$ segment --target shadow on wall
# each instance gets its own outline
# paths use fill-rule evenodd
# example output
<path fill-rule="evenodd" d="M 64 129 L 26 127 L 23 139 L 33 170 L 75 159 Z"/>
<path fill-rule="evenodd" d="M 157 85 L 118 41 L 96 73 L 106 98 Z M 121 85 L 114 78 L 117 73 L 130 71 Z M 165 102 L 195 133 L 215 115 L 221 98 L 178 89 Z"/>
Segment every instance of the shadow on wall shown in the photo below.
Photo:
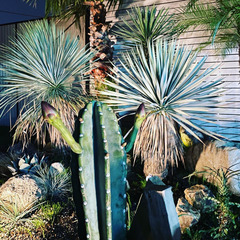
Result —
<path fill-rule="evenodd" d="M 8 148 L 12 143 L 12 132 L 10 132 L 10 127 L 4 126 L 0 126 L 0 152 L 6 152 Z"/>

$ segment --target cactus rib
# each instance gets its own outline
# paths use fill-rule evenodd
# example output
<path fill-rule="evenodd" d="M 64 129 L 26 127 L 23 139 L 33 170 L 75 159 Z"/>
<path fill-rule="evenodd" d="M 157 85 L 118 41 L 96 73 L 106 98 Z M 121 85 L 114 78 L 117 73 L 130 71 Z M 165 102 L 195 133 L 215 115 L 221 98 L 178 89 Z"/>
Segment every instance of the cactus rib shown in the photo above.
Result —
<path fill-rule="evenodd" d="M 99 240 L 100 238 L 98 228 L 99 230 L 98 221 L 98 213 L 96 193 L 95 180 L 95 160 L 93 152 L 94 152 L 94 144 L 93 135 L 94 127 L 92 119 L 93 111 L 93 104 L 89 103 L 85 108 L 81 117 L 80 126 L 80 134 L 79 143 L 83 149 L 82 153 L 78 157 L 78 162 L 81 169 L 79 172 L 79 180 L 81 184 L 81 191 L 83 198 L 83 207 L 85 215 L 85 223 L 87 238 L 91 240 Z M 87 203 L 84 206 L 84 202 Z"/>

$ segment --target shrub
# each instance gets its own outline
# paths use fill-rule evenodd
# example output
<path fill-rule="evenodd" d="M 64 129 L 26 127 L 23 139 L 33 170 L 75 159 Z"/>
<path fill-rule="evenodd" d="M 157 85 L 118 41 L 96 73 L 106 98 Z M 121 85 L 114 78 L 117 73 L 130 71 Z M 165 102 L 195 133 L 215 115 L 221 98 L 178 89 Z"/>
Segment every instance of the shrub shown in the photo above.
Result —
<path fill-rule="evenodd" d="M 38 184 L 44 188 L 45 196 L 43 197 L 47 200 L 50 200 L 54 202 L 61 201 L 66 201 L 68 198 L 72 190 L 71 185 L 71 176 L 69 170 L 66 169 L 61 172 L 59 172 L 56 170 L 51 170 L 47 167 L 43 168 L 40 168 L 37 174 L 34 178 L 35 178 Z"/>

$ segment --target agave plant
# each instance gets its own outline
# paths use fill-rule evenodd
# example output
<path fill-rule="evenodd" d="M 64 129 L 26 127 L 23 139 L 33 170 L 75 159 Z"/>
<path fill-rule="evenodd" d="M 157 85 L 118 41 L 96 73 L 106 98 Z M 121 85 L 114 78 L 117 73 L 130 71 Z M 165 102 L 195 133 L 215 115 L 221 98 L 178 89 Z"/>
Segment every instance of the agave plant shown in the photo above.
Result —
<path fill-rule="evenodd" d="M 73 126 L 73 115 L 77 113 L 83 102 L 85 95 L 83 88 L 81 84 L 86 78 L 85 74 L 89 71 L 89 67 L 88 62 L 95 54 L 84 48 L 80 48 L 78 39 L 66 34 L 63 29 L 57 29 L 53 22 L 49 23 L 46 21 L 37 21 L 24 24 L 17 39 L 12 39 L 10 47 L 3 47 L 4 54 L 0 57 L 4 67 L 2 70 L 7 74 L 0 78 L 2 82 L 1 86 L 3 89 L 0 94 L 0 109 L 2 109 L 1 116 L 19 103 L 20 109 L 20 113 L 15 125 L 16 129 L 14 135 L 14 140 L 21 138 L 26 143 L 31 136 L 36 135 L 38 141 L 42 133 L 43 120 L 41 117 L 41 101 L 45 100 L 49 102 L 62 112 L 63 120 L 68 127 L 72 130 Z M 50 125 L 48 128 L 50 137 L 52 143 L 58 145 L 62 144 L 59 135 Z"/>
<path fill-rule="evenodd" d="M 32 158 L 28 155 L 28 156 L 25 155 L 20 158 L 14 159 L 11 161 L 12 165 L 8 165 L 8 169 L 11 171 L 12 175 L 21 174 L 28 174 L 26 173 L 32 174 L 36 174 L 37 171 L 39 171 L 39 169 L 43 168 L 47 165 L 48 161 L 48 157 L 42 156 L 41 160 L 37 155 L 36 152 Z"/>
<path fill-rule="evenodd" d="M 194 129 L 212 137 L 219 137 L 217 134 L 201 127 L 198 122 L 210 122 L 216 118 L 212 110 L 216 105 L 216 101 L 220 90 L 216 87 L 221 83 L 221 79 L 211 79 L 211 81 L 205 81 L 207 76 L 209 76 L 216 67 L 202 70 L 203 65 L 207 58 L 203 57 L 198 63 L 196 60 L 196 53 L 194 54 L 184 46 L 177 45 L 176 41 L 169 42 L 161 40 L 157 40 L 155 44 L 148 44 L 149 57 L 145 57 L 143 45 L 133 50 L 122 54 L 123 60 L 120 60 L 122 70 L 111 69 L 116 74 L 112 77 L 115 83 L 107 82 L 105 83 L 119 91 L 106 90 L 100 93 L 106 98 L 105 102 L 115 107 L 117 112 L 134 111 L 140 103 L 144 103 L 148 114 L 146 118 L 143 122 L 137 136 L 134 147 L 134 153 L 149 162 L 156 162 L 158 165 L 158 170 L 166 166 L 167 163 L 174 165 L 178 163 L 178 159 L 182 159 L 182 150 L 178 130 L 179 125 L 200 141 L 202 141 L 193 130 Z M 154 168 L 153 171 L 158 171 Z"/>
<path fill-rule="evenodd" d="M 172 37 L 175 33 L 175 29 L 174 16 L 173 14 L 169 14 L 168 9 L 162 9 L 157 12 L 156 6 L 151 8 L 147 7 L 143 8 L 138 7 L 134 7 L 131 11 L 127 11 L 130 21 L 128 21 L 123 19 L 124 26 L 120 26 L 116 25 L 117 30 L 114 33 L 125 40 L 127 45 L 131 46 L 135 46 L 137 44 L 141 44 L 147 48 L 147 44 L 158 39 L 162 37 Z"/>

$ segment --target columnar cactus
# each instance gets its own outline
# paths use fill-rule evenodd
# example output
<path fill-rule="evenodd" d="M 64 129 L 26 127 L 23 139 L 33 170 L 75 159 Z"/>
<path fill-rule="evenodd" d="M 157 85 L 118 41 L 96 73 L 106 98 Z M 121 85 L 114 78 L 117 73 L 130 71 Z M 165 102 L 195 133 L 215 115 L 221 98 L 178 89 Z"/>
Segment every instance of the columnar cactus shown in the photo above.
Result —
<path fill-rule="evenodd" d="M 125 147 L 130 150 L 134 141 L 134 137 L 130 137 L 129 144 L 124 143 L 116 117 L 112 109 L 105 104 L 94 101 L 86 105 L 84 109 L 80 111 L 79 118 L 79 132 L 78 129 L 79 139 L 77 143 L 63 124 L 58 114 L 52 106 L 45 102 L 42 102 L 43 115 L 46 120 L 60 131 L 61 135 L 71 148 L 78 156 L 78 179 L 73 177 L 73 181 L 79 181 L 78 188 L 74 187 L 75 191 L 80 191 L 81 199 L 75 199 L 76 208 L 80 207 L 83 211 L 85 226 L 84 232 L 86 236 L 80 238 L 96 240 L 102 239 L 107 240 L 122 240 L 126 239 L 126 216 L 125 212 L 126 206 L 126 154 Z M 145 116 L 144 106 L 142 104 L 138 110 L 136 116 L 133 134 L 136 138 L 136 132 Z M 83 229 L 81 225 L 83 222 L 80 218 L 80 228 Z M 82 202 L 83 206 L 78 206 L 78 202 Z"/>

